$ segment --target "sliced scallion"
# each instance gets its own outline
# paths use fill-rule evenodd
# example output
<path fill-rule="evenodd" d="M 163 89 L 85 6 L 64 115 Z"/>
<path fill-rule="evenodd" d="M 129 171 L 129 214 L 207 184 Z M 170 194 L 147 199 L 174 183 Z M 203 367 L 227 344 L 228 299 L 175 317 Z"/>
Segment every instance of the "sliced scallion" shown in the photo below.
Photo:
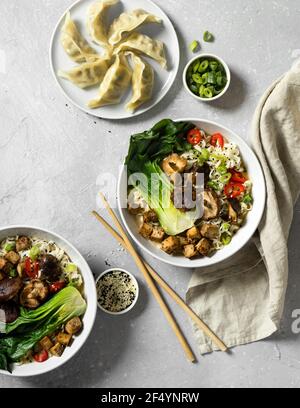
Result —
<path fill-rule="evenodd" d="M 190 45 L 190 50 L 193 52 L 195 52 L 197 49 L 199 45 L 199 42 L 196 40 L 194 40 Z"/>
<path fill-rule="evenodd" d="M 214 38 L 213 34 L 208 31 L 205 31 L 203 35 L 203 40 L 206 42 L 211 42 L 215 39 Z"/>

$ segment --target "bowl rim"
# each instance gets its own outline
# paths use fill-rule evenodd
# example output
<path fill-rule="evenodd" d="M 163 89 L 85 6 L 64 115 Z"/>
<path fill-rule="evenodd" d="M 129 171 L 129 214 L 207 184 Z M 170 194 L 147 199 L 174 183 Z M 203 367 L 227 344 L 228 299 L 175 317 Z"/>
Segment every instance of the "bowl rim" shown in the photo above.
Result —
<path fill-rule="evenodd" d="M 220 57 L 214 54 L 210 53 L 200 53 L 195 56 L 189 60 L 184 69 L 182 78 L 184 86 L 187 92 L 197 100 L 199 101 L 208 102 L 212 102 L 221 98 L 228 90 L 230 86 L 231 82 L 231 72 L 227 63 Z M 187 72 L 191 64 L 198 59 L 202 58 L 206 58 L 204 57 L 216 59 L 218 61 L 223 65 L 226 73 L 227 79 L 227 83 L 222 92 L 215 96 L 211 98 L 203 98 L 194 94 L 190 89 L 187 83 L 186 78 Z"/>
<path fill-rule="evenodd" d="M 11 377 L 19 378 L 30 377 L 34 377 L 48 373 L 53 371 L 61 367 L 75 357 L 78 352 L 82 349 L 89 337 L 94 327 L 95 322 L 97 313 L 97 299 L 96 288 L 94 284 L 94 294 L 93 298 L 89 287 L 89 293 L 85 292 L 85 299 L 90 311 L 89 320 L 89 328 L 84 328 L 81 334 L 85 333 L 85 338 L 80 346 L 76 347 L 78 348 L 72 352 L 72 354 L 64 359 L 57 359 L 57 365 L 54 367 L 49 367 L 44 369 L 37 373 L 30 373 L 30 369 L 28 372 L 20 373 L 8 372 L 0 369 L 0 374 L 2 374 Z M 4 227 L 0 227 L 0 234 L 8 230 L 15 229 L 20 230 L 24 229 L 31 230 L 37 232 L 39 231 L 43 233 L 51 235 L 61 241 L 66 243 L 76 254 L 88 272 L 91 278 L 91 282 L 95 280 L 91 269 L 89 265 L 79 250 L 67 239 L 63 237 L 59 234 L 48 229 L 37 226 L 20 224 L 14 224 Z M 28 367 L 31 365 L 29 363 Z"/>
<path fill-rule="evenodd" d="M 251 153 L 257 162 L 262 182 L 262 190 L 259 203 L 260 210 L 258 215 L 256 221 L 252 223 L 250 229 L 251 233 L 246 241 L 246 238 L 242 245 L 238 245 L 236 249 L 219 260 L 213 261 L 206 265 L 195 265 L 195 263 L 191 264 L 181 265 L 176 262 L 177 257 L 170 256 L 166 258 L 163 258 L 158 254 L 147 248 L 135 235 L 129 226 L 124 215 L 126 209 L 122 208 L 122 197 L 120 197 L 121 191 L 122 180 L 126 166 L 123 165 L 120 171 L 119 175 L 117 195 L 117 204 L 121 219 L 128 233 L 137 246 L 150 256 L 166 264 L 187 269 L 200 269 L 213 266 L 221 263 L 232 257 L 246 246 L 246 245 L 251 239 L 255 233 L 262 219 L 264 214 L 267 196 L 267 192 L 265 178 L 260 161 L 251 147 L 243 138 L 233 131 L 226 127 L 216 122 L 210 120 L 197 118 L 180 118 L 173 121 L 177 122 L 183 121 L 188 122 L 202 122 L 212 126 L 222 127 L 227 132 L 233 134 L 239 141 L 239 143 L 244 145 Z"/>
<path fill-rule="evenodd" d="M 134 308 L 138 301 L 140 292 L 139 287 L 138 281 L 137 280 L 133 274 L 127 270 L 123 269 L 124 268 L 113 267 L 102 272 L 97 278 L 95 282 L 97 288 L 97 284 L 100 279 L 105 275 L 111 272 L 118 271 L 120 271 L 126 273 L 133 281 L 136 288 L 136 296 L 134 300 L 130 306 L 124 310 L 120 312 L 113 312 L 109 311 L 102 307 L 98 301 L 98 291 L 97 294 L 97 302 L 99 309 L 106 313 L 107 314 L 114 316 L 120 316 L 126 314 Z"/>

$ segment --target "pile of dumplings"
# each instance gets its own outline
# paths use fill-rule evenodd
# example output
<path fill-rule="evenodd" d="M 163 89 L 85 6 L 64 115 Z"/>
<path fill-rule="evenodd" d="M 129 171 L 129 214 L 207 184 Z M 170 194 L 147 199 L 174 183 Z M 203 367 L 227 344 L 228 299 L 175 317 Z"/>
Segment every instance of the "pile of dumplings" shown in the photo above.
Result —
<path fill-rule="evenodd" d="M 132 83 L 132 96 L 126 106 L 127 110 L 133 112 L 152 97 L 154 82 L 154 69 L 140 56 L 143 54 L 157 61 L 163 69 L 167 69 L 167 62 L 163 43 L 139 32 L 135 31 L 146 23 L 162 23 L 161 19 L 140 8 L 127 13 L 123 13 L 113 21 L 110 27 L 105 24 L 107 10 L 117 4 L 120 0 L 102 0 L 94 3 L 89 7 L 87 15 L 87 23 L 88 31 L 93 41 L 102 47 L 104 55 L 99 55 L 89 44 L 81 34 L 68 11 L 61 32 L 61 43 L 68 56 L 79 65 L 68 71 L 58 71 L 59 76 L 70 81 L 77 86 L 83 89 L 100 84 L 98 95 L 88 102 L 88 107 L 93 109 L 108 105 L 119 104 L 123 96 Z M 127 59 L 131 58 L 132 68 Z"/>

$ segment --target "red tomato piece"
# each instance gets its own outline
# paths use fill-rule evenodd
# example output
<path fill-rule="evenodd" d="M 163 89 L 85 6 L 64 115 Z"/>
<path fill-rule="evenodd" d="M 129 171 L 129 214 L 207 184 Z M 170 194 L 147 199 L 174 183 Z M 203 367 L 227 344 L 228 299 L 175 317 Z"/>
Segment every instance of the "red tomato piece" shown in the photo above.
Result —
<path fill-rule="evenodd" d="M 215 147 L 217 146 L 217 144 L 223 149 L 225 143 L 223 135 L 219 133 L 216 133 L 212 135 L 211 140 L 211 145 Z"/>
<path fill-rule="evenodd" d="M 44 361 L 48 360 L 49 356 L 48 352 L 46 350 L 42 350 L 42 351 L 38 353 L 33 356 L 34 360 L 39 363 L 46 362 Z"/>
<path fill-rule="evenodd" d="M 25 264 L 24 266 L 25 272 L 28 277 L 32 279 L 34 279 L 38 276 L 39 266 L 38 262 L 35 262 L 33 265 L 31 260 L 28 256 L 25 260 Z"/>
<path fill-rule="evenodd" d="M 65 287 L 66 284 L 65 281 L 57 281 L 59 282 L 55 282 L 49 285 L 50 292 L 52 293 L 56 293 L 58 292 Z"/>
<path fill-rule="evenodd" d="M 243 184 L 244 183 L 247 181 L 247 178 L 243 176 L 243 174 L 239 172 L 237 172 L 233 170 L 231 172 L 232 175 L 231 180 L 232 181 Z"/>
<path fill-rule="evenodd" d="M 197 145 L 201 142 L 202 138 L 202 135 L 200 130 L 196 128 L 195 129 L 191 129 L 188 133 L 187 138 L 188 143 L 190 143 L 192 145 Z"/>
<path fill-rule="evenodd" d="M 240 196 L 244 191 L 245 193 L 245 188 L 242 183 L 230 182 L 225 186 L 224 191 L 227 197 L 232 198 L 236 198 Z"/>

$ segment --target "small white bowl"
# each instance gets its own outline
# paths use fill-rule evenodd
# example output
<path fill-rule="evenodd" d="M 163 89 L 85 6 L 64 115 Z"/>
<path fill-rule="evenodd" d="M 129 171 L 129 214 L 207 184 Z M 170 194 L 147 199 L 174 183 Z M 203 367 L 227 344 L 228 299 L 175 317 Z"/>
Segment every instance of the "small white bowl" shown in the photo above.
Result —
<path fill-rule="evenodd" d="M 99 302 L 98 303 L 98 307 L 104 312 L 110 315 L 119 316 L 119 315 L 123 315 L 127 313 L 131 310 L 133 309 L 137 302 L 139 297 L 139 286 L 137 281 L 135 277 L 129 272 L 121 268 L 111 268 L 101 273 L 96 280 L 96 291 L 97 289 L 97 285 L 100 279 L 105 275 L 112 272 L 118 271 L 126 273 L 132 280 L 136 288 L 136 295 L 134 300 L 130 306 L 124 310 L 120 312 L 111 312 L 101 306 Z M 97 300 L 98 298 L 98 291 L 97 293 Z"/>
<path fill-rule="evenodd" d="M 229 88 L 231 81 L 231 73 L 229 68 L 225 61 L 219 57 L 213 54 L 209 54 L 204 53 L 200 54 L 199 54 L 190 60 L 187 64 L 184 70 L 183 75 L 183 82 L 184 86 L 188 93 L 196 99 L 205 102 L 211 102 L 219 99 L 226 93 Z M 187 72 L 191 64 L 195 61 L 199 59 L 206 59 L 204 58 L 213 59 L 219 61 L 223 66 L 225 70 L 227 78 L 227 83 L 225 87 L 221 93 L 211 98 L 203 98 L 194 94 L 190 89 L 187 83 Z"/>

